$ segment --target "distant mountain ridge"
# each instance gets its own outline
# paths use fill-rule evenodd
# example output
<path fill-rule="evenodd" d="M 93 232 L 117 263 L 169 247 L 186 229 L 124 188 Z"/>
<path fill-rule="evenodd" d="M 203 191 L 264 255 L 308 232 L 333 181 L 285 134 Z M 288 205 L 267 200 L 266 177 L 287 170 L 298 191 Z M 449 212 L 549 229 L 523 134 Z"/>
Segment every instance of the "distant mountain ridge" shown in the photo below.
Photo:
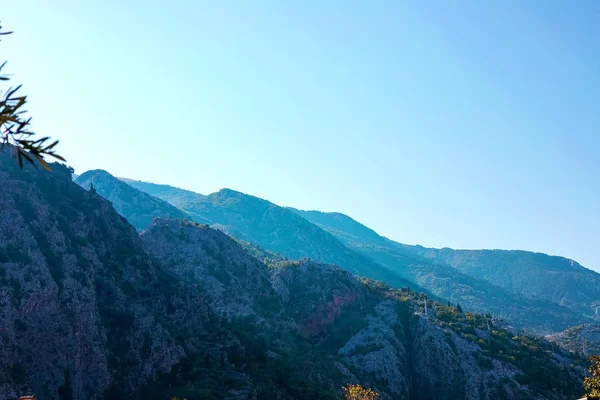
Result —
<path fill-rule="evenodd" d="M 449 265 L 464 273 L 479 279 L 483 279 L 513 292 L 522 294 L 528 297 L 542 299 L 566 306 L 591 318 L 600 319 L 600 274 L 585 268 L 575 261 L 562 257 L 524 251 L 510 250 L 473 250 L 433 249 L 421 247 L 401 245 L 404 249 L 434 261 Z"/>
<path fill-rule="evenodd" d="M 141 230 L 147 228 L 156 217 L 170 217 L 178 219 L 190 219 L 189 215 L 165 201 L 138 190 L 117 179 L 107 172 L 103 170 L 92 170 L 79 175 L 73 181 L 88 190 L 92 182 L 96 190 L 113 203 L 113 206 L 118 213 L 126 218 L 136 229 Z"/>
<path fill-rule="evenodd" d="M 332 235 L 289 210 L 262 199 L 229 189 L 224 189 L 206 196 L 169 186 L 131 180 L 123 180 L 134 188 L 156 196 L 161 199 L 182 210 L 197 222 L 206 223 L 238 238 L 262 246 L 271 251 L 277 252 L 291 259 L 309 258 L 321 262 L 340 265 L 354 274 L 384 281 L 397 287 L 407 287 L 420 288 L 417 284 L 404 279 L 366 257 L 347 248 Z"/>
<path fill-rule="evenodd" d="M 161 185 L 121 178 L 131 186 L 156 196 L 183 210 L 196 221 L 207 223 L 247 242 L 254 243 L 293 259 L 305 257 L 320 261 L 339 265 L 355 274 L 381 280 L 397 287 L 410 286 L 419 288 L 443 299 L 458 303 L 470 310 L 491 313 L 505 318 L 514 324 L 541 333 L 560 331 L 570 326 L 589 322 L 588 318 L 578 312 L 547 299 L 531 297 L 494 283 L 465 273 L 447 264 L 423 257 L 411 248 L 378 235 L 375 231 L 340 213 L 309 212 L 280 207 L 262 199 L 226 188 L 210 195 L 203 195 L 166 185 Z"/>
<path fill-rule="evenodd" d="M 303 211 L 294 209 L 295 212 L 332 234 L 348 247 L 375 260 L 406 279 L 413 281 L 437 295 L 451 300 L 478 312 L 488 312 L 508 318 L 513 324 L 532 329 L 540 333 L 561 330 L 561 326 L 571 326 L 576 320 L 584 323 L 589 320 L 578 312 L 548 300 L 527 296 L 523 293 L 515 292 L 489 281 L 465 273 L 448 264 L 431 260 L 422 256 L 415 250 L 421 247 L 402 245 L 379 235 L 371 229 L 341 213 L 326 213 L 318 211 Z"/>
<path fill-rule="evenodd" d="M 206 198 L 204 195 L 187 190 L 174 187 L 169 185 L 157 184 L 118 177 L 120 181 L 124 182 L 140 191 L 162 200 L 169 199 L 168 203 L 180 210 L 193 210 L 196 204 L 199 204 L 204 202 Z M 208 221 L 203 221 L 203 216 L 191 213 L 190 216 L 193 216 L 195 221 L 203 223 Z"/>

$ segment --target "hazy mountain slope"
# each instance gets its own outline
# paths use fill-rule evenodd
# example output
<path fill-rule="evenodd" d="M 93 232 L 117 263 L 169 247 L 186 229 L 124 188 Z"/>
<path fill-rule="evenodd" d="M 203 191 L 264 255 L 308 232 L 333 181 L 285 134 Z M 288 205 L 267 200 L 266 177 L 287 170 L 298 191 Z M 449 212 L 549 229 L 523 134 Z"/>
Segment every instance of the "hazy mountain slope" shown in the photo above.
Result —
<path fill-rule="evenodd" d="M 129 185 L 114 177 L 107 172 L 102 170 L 92 170 L 84 173 L 77 177 L 74 181 L 88 190 L 92 181 L 98 194 L 112 202 L 115 209 L 118 213 L 126 218 L 136 229 L 141 230 L 146 228 L 152 221 L 156 217 L 169 217 L 181 219 L 190 218 L 187 214 L 166 202 L 158 198 L 152 196 Z"/>
<path fill-rule="evenodd" d="M 340 239 L 343 243 L 347 243 L 353 247 L 358 248 L 362 246 L 387 246 L 388 242 L 386 238 L 382 237 L 373 230 L 358 222 L 344 214 L 333 212 L 307 211 L 300 210 L 293 208 L 287 208 L 328 231 Z"/>
<path fill-rule="evenodd" d="M 201 194 L 167 185 L 157 184 L 124 178 L 117 178 L 137 189 L 150 195 L 161 199 L 181 210 L 187 210 L 196 222 L 203 223 L 209 222 L 202 215 L 193 213 L 197 206 L 205 201 L 206 197 Z"/>
<path fill-rule="evenodd" d="M 471 276 L 485 280 L 511 291 L 530 297 L 543 299 L 566 306 L 583 314 L 600 320 L 600 274 L 583 267 L 575 261 L 560 257 L 524 251 L 488 250 L 471 250 L 433 249 L 416 246 L 404 246 L 404 248 L 426 258 L 449 265 Z"/>
<path fill-rule="evenodd" d="M 572 325 L 587 322 L 586 318 L 574 311 L 550 302 L 529 299 L 522 295 L 513 293 L 500 287 L 467 275 L 443 263 L 437 263 L 404 250 L 391 241 L 378 235 L 370 229 L 343 214 L 293 210 L 295 212 L 331 233 L 349 248 L 367 256 L 407 279 L 425 288 L 435 295 L 459 304 L 470 310 L 489 313 L 506 318 L 512 324 L 542 333 L 562 330 Z"/>
<path fill-rule="evenodd" d="M 52 173 L 27 167 L 21 171 L 9 157 L 0 157 L 0 325 L 0 400 L 14 399 L 20 394 L 34 391 L 40 399 L 91 399 L 240 398 L 335 399 L 343 382 L 357 382 L 376 388 L 384 399 L 569 399 L 581 393 L 581 359 L 552 352 L 548 343 L 524 336 L 517 338 L 482 316 L 464 314 L 430 300 L 426 317 L 423 313 L 424 296 L 407 290 L 392 290 L 377 283 L 363 283 L 339 268 L 309 261 L 297 262 L 274 261 L 272 270 L 248 254 L 234 240 L 219 232 L 189 221 L 158 219 L 141 236 L 101 197 L 82 189 L 70 180 L 69 171 L 55 163 Z"/>
<path fill-rule="evenodd" d="M 351 272 L 358 275 L 381 280 L 398 287 L 417 286 L 414 282 L 409 282 L 366 257 L 347 248 L 332 235 L 289 210 L 259 198 L 227 189 L 205 196 L 164 185 L 156 185 L 138 181 L 126 180 L 129 184 L 141 190 L 146 190 L 186 212 L 197 222 L 208 223 L 212 226 L 245 241 L 253 243 L 292 259 L 310 258 L 321 262 L 339 265 Z"/>
<path fill-rule="evenodd" d="M 546 338 L 571 352 L 580 354 L 581 356 L 600 355 L 600 325 L 590 324 L 585 324 L 572 327 L 564 331 L 555 334 L 549 335 Z"/>

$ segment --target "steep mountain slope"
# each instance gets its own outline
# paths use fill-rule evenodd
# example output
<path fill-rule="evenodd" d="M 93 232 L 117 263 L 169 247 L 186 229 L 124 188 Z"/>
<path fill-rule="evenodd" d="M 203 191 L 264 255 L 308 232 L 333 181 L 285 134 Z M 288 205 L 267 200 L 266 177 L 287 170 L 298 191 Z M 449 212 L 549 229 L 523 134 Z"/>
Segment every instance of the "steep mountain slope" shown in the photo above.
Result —
<path fill-rule="evenodd" d="M 11 159 L 0 155 L 0 326 L 0 400 L 14 399 L 19 394 L 34 391 L 40 399 L 163 399 L 171 397 L 241 399 L 334 399 L 342 383 L 357 382 L 377 388 L 383 399 L 570 399 L 581 392 L 582 359 L 551 351 L 549 343 L 525 336 L 515 337 L 485 317 L 463 313 L 430 300 L 425 311 L 423 295 L 406 290 L 396 290 L 371 282 L 362 282 L 338 268 L 309 261 L 295 262 L 272 260 L 273 269 L 246 253 L 238 243 L 220 232 L 192 222 L 158 218 L 141 236 L 102 197 L 88 192 L 71 182 L 69 171 L 54 163 L 52 173 L 27 167 L 21 171 Z"/>
<path fill-rule="evenodd" d="M 363 283 L 339 268 L 310 261 L 271 261 L 271 290 L 265 276 L 266 266 L 247 254 L 234 240 L 219 232 L 190 222 L 158 220 L 141 236 L 147 247 L 165 265 L 169 265 L 189 282 L 201 284 L 216 301 L 208 303 L 221 309 L 223 297 L 213 285 L 203 285 L 214 276 L 226 296 L 237 296 L 230 304 L 254 305 L 235 328 L 251 335 L 237 350 L 227 353 L 241 373 L 250 376 L 258 387 L 257 399 L 278 392 L 288 398 L 328 398 L 342 382 L 356 381 L 376 389 L 385 398 L 443 399 L 566 398 L 581 391 L 579 376 L 585 363 L 579 358 L 570 359 L 564 354 L 552 354 L 549 343 L 528 337 L 513 339 L 512 334 L 492 324 L 493 330 L 487 325 L 485 317 L 468 314 L 462 316 L 454 309 L 431 301 L 426 317 L 421 306 L 424 296 L 407 290 L 394 290 L 376 283 Z M 200 377 L 190 373 L 184 380 L 176 374 L 165 375 L 164 382 L 192 385 Z M 570 372 L 565 368 L 565 362 L 578 364 Z M 260 376 L 253 375 L 250 371 L 261 371 Z M 246 395 L 248 388 L 240 389 Z M 189 392 L 181 392 L 189 398 Z"/>
<path fill-rule="evenodd" d="M 511 291 L 527 296 L 546 300 L 563 305 L 596 319 L 600 319 L 600 274 L 583 267 L 575 261 L 560 257 L 524 251 L 488 250 L 471 250 L 433 249 L 416 246 L 404 246 L 404 248 L 426 258 L 449 265 L 471 276 L 487 281 Z"/>
<path fill-rule="evenodd" d="M 35 392 L 39 399 L 76 399 L 169 398 L 176 396 L 191 398 L 249 398 L 271 394 L 284 398 L 309 398 L 315 390 L 322 391 L 332 398 L 343 382 L 328 377 L 330 362 L 326 355 L 311 361 L 313 375 L 303 374 L 309 368 L 301 362 L 291 365 L 298 351 L 292 341 L 269 345 L 269 351 L 284 348 L 275 361 L 269 361 L 264 335 L 280 331 L 283 338 L 289 337 L 294 325 L 282 312 L 281 301 L 271 286 L 268 268 L 246 253 L 231 239 L 222 233 L 186 221 L 156 220 L 141 240 L 134 228 L 118 215 L 109 202 L 73 183 L 66 168 L 54 163 L 52 173 L 27 167 L 22 171 L 6 154 L 0 154 L 0 299 L 0 400 L 11 400 L 24 393 Z M 286 379 L 275 380 L 274 374 L 284 374 Z M 165 249 L 173 250 L 169 258 Z"/>
<path fill-rule="evenodd" d="M 86 172 L 74 179 L 76 183 L 89 190 L 92 181 L 97 192 L 107 199 L 112 202 L 113 206 L 118 213 L 126 218 L 136 229 L 141 230 L 146 228 L 152 221 L 156 217 L 170 217 L 180 219 L 190 218 L 187 214 L 166 202 L 134 188 L 114 177 L 107 172 L 102 170 L 94 170 Z"/>
<path fill-rule="evenodd" d="M 210 308 L 218 315 L 229 318 L 251 316 L 264 309 L 279 313 L 282 308 L 280 303 L 275 299 L 276 295 L 271 286 L 269 270 L 259 261 L 248 253 L 228 236 L 220 231 L 192 222 L 162 218 L 155 221 L 141 236 L 146 251 L 170 271 L 190 282 L 202 284 L 202 289 L 207 295 Z"/>
<path fill-rule="evenodd" d="M 59 393 L 68 393 L 74 399 L 94 399 L 104 392 L 107 398 L 120 398 L 119 393 L 132 391 L 144 385 L 157 373 L 170 370 L 185 354 L 170 332 L 172 326 L 194 320 L 198 331 L 209 322 L 208 309 L 201 293 L 190 293 L 166 274 L 147 256 L 133 227 L 117 214 L 108 201 L 87 192 L 71 181 L 69 170 L 55 163 L 51 173 L 27 167 L 21 170 L 5 152 L 0 157 L 0 250 L 0 399 L 12 399 L 31 390 L 41 399 L 58 398 Z M 167 315 L 166 304 L 172 302 L 185 302 L 190 307 L 165 322 L 161 315 Z"/>
<path fill-rule="evenodd" d="M 202 205 L 206 200 L 207 196 L 187 190 L 178 188 L 168 185 L 157 184 L 124 178 L 118 178 L 133 187 L 150 195 L 161 199 L 181 210 L 189 210 L 190 214 L 196 222 L 203 223 L 208 223 L 209 221 L 205 219 L 201 213 L 195 213 L 196 207 L 202 207 Z"/>
<path fill-rule="evenodd" d="M 527 328 L 539 333 L 558 331 L 588 321 L 583 315 L 550 302 L 527 298 L 465 274 L 445 264 L 433 262 L 402 248 L 394 243 L 342 214 L 309 212 L 283 208 L 261 199 L 228 189 L 206 196 L 164 185 L 155 185 L 151 183 L 127 180 L 130 185 L 159 197 L 188 213 L 194 220 L 207 223 L 241 239 L 259 245 L 293 259 L 307 257 L 323 262 L 340 265 L 351 272 L 363 276 L 380 280 L 397 287 L 419 287 L 436 296 L 459 303 L 471 310 L 479 312 L 489 312 L 507 319 L 516 326 Z"/>
<path fill-rule="evenodd" d="M 228 189 L 206 196 L 164 185 L 157 185 L 137 181 L 127 180 L 128 184 L 152 194 L 183 210 L 197 222 L 206 223 L 240 239 L 253 243 L 292 259 L 310 258 L 321 262 L 339 265 L 351 272 L 358 275 L 381 280 L 398 287 L 419 287 L 414 283 L 406 280 L 364 256 L 350 250 L 332 235 L 289 210 L 259 198 Z"/>
<path fill-rule="evenodd" d="M 375 232 L 375 231 L 356 221 L 345 214 L 333 212 L 307 211 L 300 210 L 293 208 L 288 208 L 292 211 L 314 223 L 322 227 L 345 243 L 348 243 L 351 247 L 358 248 L 362 246 L 385 246 L 389 245 L 389 241 Z"/>
<path fill-rule="evenodd" d="M 553 354 L 548 343 L 527 336 L 515 337 L 509 332 L 495 325 L 489 318 L 472 314 L 461 314 L 454 308 L 431 301 L 424 310 L 424 296 L 408 290 L 391 289 L 376 282 L 367 282 L 360 285 L 344 270 L 327 268 L 312 262 L 290 262 L 274 268 L 274 286 L 281 295 L 290 315 L 300 323 L 299 329 L 317 348 L 340 355 L 341 370 L 368 377 L 365 383 L 394 398 L 435 398 L 498 399 L 563 396 L 556 393 L 558 387 L 575 394 L 580 392 L 580 385 L 571 381 L 570 373 L 583 371 L 581 358 L 571 372 L 565 369 L 566 353 Z"/>
<path fill-rule="evenodd" d="M 404 249 L 395 243 L 378 235 L 372 230 L 343 214 L 292 210 L 332 234 L 348 247 L 382 264 L 402 277 L 418 284 L 437 296 L 460 304 L 470 310 L 480 312 L 488 312 L 505 318 L 513 325 L 526 328 L 539 333 L 545 333 L 563 330 L 570 326 L 588 321 L 584 316 L 565 307 L 550 302 L 532 299 L 509 291 L 485 281 L 474 278 L 442 263 L 436 263 Z"/>
<path fill-rule="evenodd" d="M 277 392 L 287 398 L 329 398 L 343 382 L 356 381 L 376 389 L 385 398 L 443 399 L 566 398 L 581 391 L 579 377 L 583 367 L 576 367 L 570 372 L 565 369 L 565 362 L 583 365 L 582 360 L 565 358 L 566 354 L 551 355 L 549 344 L 529 337 L 509 339 L 513 335 L 498 327 L 485 332 L 485 317 L 471 315 L 459 316 L 455 309 L 431 301 L 427 317 L 418 308 L 424 297 L 410 291 L 399 291 L 375 284 L 360 282 L 347 272 L 335 267 L 308 261 L 295 262 L 272 260 L 271 287 L 265 277 L 265 267 L 224 234 L 190 222 L 157 220 L 141 237 L 165 265 L 171 265 L 190 282 L 204 283 L 212 274 L 218 278 L 226 295 L 242 296 L 231 303 L 254 304 L 254 309 L 232 329 L 249 334 L 227 355 L 241 373 L 252 376 L 254 386 L 259 383 L 257 397 L 272 396 Z M 174 382 L 193 389 L 198 376 L 192 373 L 183 377 L 172 373 L 162 378 L 172 386 Z M 223 299 L 210 285 L 208 296 Z M 209 269 L 215 262 L 226 277 Z M 161 385 L 153 387 L 153 394 L 166 389 Z M 486 342 L 474 343 L 478 338 L 485 338 Z M 190 275 L 197 268 L 201 270 L 200 274 Z M 252 375 L 251 371 L 261 371 L 260 376 Z M 247 395 L 248 388 L 242 387 L 241 392 Z M 181 394 L 190 398 L 190 391 Z"/>
<path fill-rule="evenodd" d="M 600 325 L 588 324 L 571 327 L 562 332 L 550 335 L 546 337 L 549 340 L 556 343 L 571 352 L 580 354 L 583 356 L 596 355 L 600 354 Z"/>

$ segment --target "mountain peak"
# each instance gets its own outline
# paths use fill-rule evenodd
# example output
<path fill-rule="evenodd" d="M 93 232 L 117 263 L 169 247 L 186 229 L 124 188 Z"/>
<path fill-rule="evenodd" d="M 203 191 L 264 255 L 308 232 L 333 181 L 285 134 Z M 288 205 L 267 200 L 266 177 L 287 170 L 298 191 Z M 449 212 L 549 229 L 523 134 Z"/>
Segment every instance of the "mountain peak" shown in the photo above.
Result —
<path fill-rule="evenodd" d="M 247 195 L 247 194 L 228 188 L 221 188 L 217 193 L 224 195 Z"/>
<path fill-rule="evenodd" d="M 89 179 L 90 177 L 99 176 L 106 176 L 111 177 L 116 179 L 114 176 L 105 170 L 101 169 L 96 169 L 94 170 L 89 170 L 79 175 L 78 174 L 78 178 L 85 179 Z"/>

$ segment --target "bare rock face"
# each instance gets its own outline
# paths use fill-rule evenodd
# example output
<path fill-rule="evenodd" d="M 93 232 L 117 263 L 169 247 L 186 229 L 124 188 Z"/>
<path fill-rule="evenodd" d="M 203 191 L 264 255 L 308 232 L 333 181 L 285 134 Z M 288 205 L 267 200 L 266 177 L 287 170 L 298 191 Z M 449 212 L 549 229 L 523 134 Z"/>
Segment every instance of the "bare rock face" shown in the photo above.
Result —
<path fill-rule="evenodd" d="M 269 271 L 264 265 L 241 248 L 233 239 L 222 232 L 193 222 L 170 219 L 157 219 L 141 236 L 146 250 L 171 272 L 201 288 L 207 296 L 212 312 L 227 318 L 255 316 L 266 312 L 277 315 L 283 311 L 281 301 L 271 286 Z"/>
<path fill-rule="evenodd" d="M 487 395 L 488 388 L 482 380 L 483 372 L 472 355 L 480 350 L 476 345 L 462 339 L 454 333 L 449 334 L 439 327 L 432 324 L 428 324 L 426 319 L 418 319 L 413 322 L 411 331 L 412 347 L 413 353 L 419 356 L 412 359 L 412 364 L 418 385 L 415 389 L 420 393 L 435 393 L 441 390 L 446 390 L 449 396 L 462 396 L 466 399 L 477 399 Z"/>
<path fill-rule="evenodd" d="M 320 334 L 339 317 L 345 307 L 364 300 L 364 287 L 353 276 L 337 267 L 306 260 L 294 262 L 285 262 L 273 270 L 272 277 L 273 285 L 282 298 L 287 312 L 298 324 L 298 331 L 306 338 L 311 338 Z"/>
<path fill-rule="evenodd" d="M 479 328 L 471 322 L 479 317 L 479 325 L 488 317 L 460 314 L 459 318 L 446 324 L 444 314 L 451 308 L 430 301 L 428 315 L 422 311 L 423 295 L 407 290 L 381 289 L 379 284 L 363 283 L 337 267 L 306 261 L 281 263 L 272 273 L 274 286 L 284 302 L 286 309 L 296 322 L 300 333 L 316 347 L 338 355 L 341 360 L 337 367 L 347 381 L 360 383 L 377 390 L 384 399 L 502 399 L 569 399 L 581 390 L 580 380 L 582 369 L 568 366 L 574 361 L 551 353 L 549 344 L 542 344 L 546 349 L 521 351 L 527 349 L 513 337 L 513 333 L 489 321 L 490 325 Z M 537 360 L 523 363 L 509 354 L 513 351 L 520 357 Z M 541 379 L 545 371 L 556 378 Z"/>
<path fill-rule="evenodd" d="M 141 387 L 158 372 L 168 370 L 182 358 L 184 351 L 172 338 L 167 327 L 157 321 L 157 315 L 166 311 L 167 298 L 156 296 L 156 288 L 171 285 L 143 250 L 138 235 L 126 220 L 117 215 L 109 202 L 78 187 L 70 181 L 70 172 L 62 166 L 54 165 L 52 173 L 29 168 L 20 171 L 10 158 L 2 156 L 0 162 L 0 240 L 2 244 L 0 260 L 0 375 L 0 398 L 15 398 L 18 394 L 33 390 L 40 399 L 55 398 L 61 390 L 68 390 L 74 399 L 92 399 L 115 386 L 126 392 Z M 206 312 L 207 308 L 202 299 L 196 304 L 199 315 Z"/>
<path fill-rule="evenodd" d="M 403 332 L 401 322 L 395 310 L 396 304 L 389 300 L 383 300 L 375 306 L 372 314 L 366 317 L 368 324 L 351 338 L 339 351 L 345 361 L 350 365 L 366 374 L 374 377 L 375 382 L 385 382 L 388 392 L 392 395 L 407 395 L 409 391 L 409 381 L 410 373 L 407 368 L 408 364 L 408 354 L 405 347 L 406 343 Z"/>

